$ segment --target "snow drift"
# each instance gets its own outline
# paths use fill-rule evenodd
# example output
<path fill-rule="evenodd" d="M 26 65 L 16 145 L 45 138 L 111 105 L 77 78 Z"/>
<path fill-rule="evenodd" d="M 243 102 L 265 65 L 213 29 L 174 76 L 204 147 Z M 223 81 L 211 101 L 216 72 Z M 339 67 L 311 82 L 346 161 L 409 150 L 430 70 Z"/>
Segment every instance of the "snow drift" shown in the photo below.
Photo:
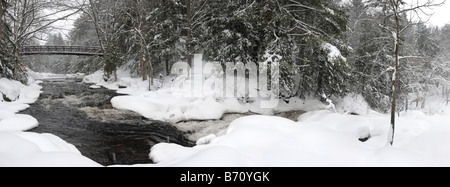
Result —
<path fill-rule="evenodd" d="M 426 116 L 419 112 L 410 114 L 399 119 L 398 134 L 394 148 L 387 145 L 388 116 L 379 114 L 360 116 L 345 115 L 324 111 L 314 111 L 306 114 L 299 118 L 300 122 L 296 122 L 282 118 L 265 116 L 251 116 L 238 119 L 231 124 L 225 135 L 221 136 L 208 136 L 206 140 L 202 140 L 196 147 L 188 148 L 173 144 L 162 143 L 153 147 L 149 156 L 156 162 L 156 166 L 172 166 L 183 167 L 187 166 L 202 167 L 214 166 L 237 167 L 316 167 L 320 166 L 345 167 L 353 166 L 360 167 L 371 167 L 398 166 L 402 167 L 423 166 L 450 166 L 450 148 L 445 147 L 450 141 L 446 134 L 450 133 L 450 128 L 445 124 L 450 117 L 446 116 Z M 365 143 L 360 140 L 365 137 L 369 139 Z"/>

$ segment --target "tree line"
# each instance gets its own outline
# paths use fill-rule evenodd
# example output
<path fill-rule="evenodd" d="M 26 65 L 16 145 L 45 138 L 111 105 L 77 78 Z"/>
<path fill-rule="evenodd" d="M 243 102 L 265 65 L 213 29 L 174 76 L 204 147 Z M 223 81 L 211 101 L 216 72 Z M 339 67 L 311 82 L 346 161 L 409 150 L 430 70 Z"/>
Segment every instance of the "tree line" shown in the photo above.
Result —
<path fill-rule="evenodd" d="M 224 64 L 228 62 L 262 62 L 267 60 L 266 54 L 276 54 L 282 57 L 280 66 L 282 70 L 283 97 L 305 97 L 309 95 L 336 95 L 343 96 L 348 90 L 344 80 L 350 76 L 348 72 L 350 68 L 344 56 L 350 53 L 350 48 L 345 42 L 345 33 L 347 29 L 348 17 L 345 10 L 338 1 L 324 0 L 293 1 L 287 0 L 272 1 L 236 0 L 225 1 L 215 0 L 162 0 L 158 1 L 128 0 L 113 1 L 103 0 L 91 1 L 89 8 L 83 9 L 83 14 L 75 23 L 75 29 L 70 33 L 72 44 L 95 44 L 103 47 L 105 55 L 103 67 L 107 75 L 114 77 L 114 73 L 117 67 L 126 66 L 133 70 L 145 80 L 161 74 L 168 75 L 171 65 L 178 61 L 185 61 L 192 65 L 192 55 L 201 52 L 206 60 L 220 62 Z M 336 58 L 328 58 L 333 49 L 338 51 L 342 54 Z"/>

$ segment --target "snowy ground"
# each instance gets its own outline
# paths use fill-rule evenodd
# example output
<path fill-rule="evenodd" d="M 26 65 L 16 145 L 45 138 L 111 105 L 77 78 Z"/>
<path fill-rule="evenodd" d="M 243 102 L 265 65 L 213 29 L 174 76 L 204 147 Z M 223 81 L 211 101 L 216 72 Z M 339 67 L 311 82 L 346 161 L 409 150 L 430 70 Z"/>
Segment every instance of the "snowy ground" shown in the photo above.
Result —
<path fill-rule="evenodd" d="M 38 124 L 37 120 L 30 116 L 26 115 L 16 114 L 18 112 L 27 109 L 31 103 L 33 103 L 39 98 L 40 92 L 41 87 L 35 82 L 31 80 L 30 86 L 25 86 L 19 82 L 1 78 L 0 81 L 0 131 L 12 130 L 23 131 L 31 129 L 37 126 Z"/>
<path fill-rule="evenodd" d="M 115 87 L 119 92 L 131 94 L 127 96 L 116 97 L 112 100 L 114 107 L 134 111 L 149 118 L 168 121 L 173 123 L 188 120 L 201 120 L 218 119 L 225 113 L 252 113 L 271 114 L 284 111 L 297 110 L 311 111 L 299 117 L 297 121 L 293 121 L 278 117 L 256 115 L 240 118 L 233 121 L 225 131 L 219 132 L 209 129 L 210 134 L 203 134 L 204 138 L 199 139 L 196 147 L 190 148 L 172 144 L 161 143 L 152 148 L 149 156 L 158 164 L 138 166 L 287 166 L 429 166 L 450 166 L 450 148 L 445 147 L 450 141 L 447 137 L 450 132 L 449 115 L 450 108 L 441 103 L 433 105 L 439 113 L 429 113 L 430 109 L 401 113 L 398 122 L 394 148 L 387 145 L 387 131 L 389 126 L 390 116 L 378 113 L 370 109 L 361 96 L 349 96 L 343 99 L 335 99 L 334 109 L 314 99 L 301 100 L 293 99 L 287 104 L 283 102 L 276 108 L 269 110 L 256 108 L 257 103 L 251 104 L 242 104 L 236 99 L 231 98 L 223 100 L 218 100 L 211 97 L 191 98 L 181 98 L 172 93 L 170 89 L 161 89 L 157 91 L 149 92 L 141 89 L 148 88 L 147 82 L 143 82 L 138 79 L 120 78 L 115 86 L 100 80 L 98 74 L 85 78 L 104 87 Z M 175 125 L 197 125 L 202 122 L 193 123 L 188 122 Z M 216 128 L 222 128 L 228 124 L 218 124 Z M 120 90 L 117 85 L 128 87 Z M 354 112 L 361 115 L 349 115 Z M 147 85 L 141 87 L 135 85 Z M 359 140 L 368 140 L 363 142 Z"/>
<path fill-rule="evenodd" d="M 450 166 L 450 139 L 448 135 L 450 131 L 448 124 L 449 116 L 426 116 L 420 112 L 410 112 L 399 119 L 397 136 L 394 148 L 387 145 L 387 132 L 389 119 L 387 115 L 371 114 L 356 116 L 340 114 L 323 110 L 308 113 L 300 117 L 298 122 L 277 117 L 261 116 L 251 116 L 238 119 L 232 122 L 225 135 L 219 136 L 212 135 L 198 141 L 198 145 L 193 148 L 182 147 L 174 144 L 159 144 L 153 147 L 150 155 L 153 160 L 157 162 L 156 166 L 193 166 L 197 167 L 208 166 L 225 166 L 229 167 L 250 166 L 284 167 L 325 166 L 366 166 L 370 167 L 393 166 L 409 167 L 414 166 Z M 365 143 L 358 140 L 370 137 Z"/>
<path fill-rule="evenodd" d="M 114 107 L 118 109 L 129 110 L 136 112 L 150 119 L 159 120 L 174 123 L 193 120 L 211 120 L 220 119 L 225 113 L 253 113 L 271 115 L 280 112 L 295 110 L 304 110 L 306 111 L 324 109 L 328 107 L 316 99 L 307 99 L 309 102 L 294 98 L 288 104 L 281 102 L 277 108 L 264 109 L 260 107 L 261 100 L 256 99 L 251 103 L 247 103 L 243 104 L 238 98 L 224 98 L 216 97 L 214 93 L 208 93 L 201 97 L 184 97 L 191 94 L 190 90 L 175 90 L 170 86 L 178 84 L 177 81 L 185 81 L 186 85 L 190 85 L 190 80 L 180 80 L 168 78 L 164 80 L 155 80 L 155 85 L 164 85 L 155 91 L 148 91 L 149 83 L 138 78 L 129 78 L 129 72 L 123 70 L 119 70 L 118 75 L 118 81 L 114 82 L 105 82 L 101 71 L 95 73 L 84 78 L 84 82 L 88 83 L 95 84 L 92 88 L 97 88 L 100 86 L 110 89 L 115 90 L 119 93 L 129 95 L 127 96 L 121 96 L 113 98 L 111 102 Z"/>
<path fill-rule="evenodd" d="M 279 107 L 271 110 L 261 110 L 254 106 L 240 103 L 237 99 L 219 100 L 208 97 L 192 99 L 178 98 L 168 89 L 148 92 L 148 82 L 128 77 L 126 72 L 119 72 L 119 82 L 107 83 L 103 80 L 101 72 L 86 77 L 84 81 L 102 86 L 111 88 L 130 95 L 113 98 L 114 107 L 135 111 L 149 118 L 175 122 L 193 119 L 211 119 L 220 118 L 224 113 L 233 112 L 247 113 L 251 112 L 272 113 L 293 110 L 311 111 L 302 115 L 295 121 L 279 117 L 260 115 L 253 115 L 232 120 L 231 125 L 223 124 L 217 125 L 226 130 L 219 132 L 209 129 L 210 134 L 204 134 L 197 140 L 197 146 L 191 148 L 173 144 L 162 143 L 153 147 L 149 156 L 156 164 L 134 166 L 150 167 L 183 166 L 211 167 L 216 166 L 285 166 L 289 167 L 308 166 L 450 166 L 450 124 L 449 108 L 439 104 L 439 112 L 432 114 L 427 111 L 410 111 L 399 115 L 394 147 L 387 146 L 387 133 L 390 116 L 371 111 L 360 96 L 353 96 L 335 101 L 335 108 L 331 108 L 318 101 L 311 99 L 305 100 L 293 99 L 287 104 L 281 103 Z M 0 89 L 9 99 L 16 99 L 12 102 L 0 101 L 0 128 L 5 128 L 9 130 L 0 130 L 0 166 L 101 166 L 82 156 L 74 146 L 51 134 L 40 134 L 21 132 L 31 127 L 12 130 L 32 121 L 32 116 L 16 116 L 16 112 L 24 109 L 38 97 L 39 87 L 35 83 L 28 87 L 16 82 L 0 79 Z M 361 115 L 349 115 L 352 111 Z"/>

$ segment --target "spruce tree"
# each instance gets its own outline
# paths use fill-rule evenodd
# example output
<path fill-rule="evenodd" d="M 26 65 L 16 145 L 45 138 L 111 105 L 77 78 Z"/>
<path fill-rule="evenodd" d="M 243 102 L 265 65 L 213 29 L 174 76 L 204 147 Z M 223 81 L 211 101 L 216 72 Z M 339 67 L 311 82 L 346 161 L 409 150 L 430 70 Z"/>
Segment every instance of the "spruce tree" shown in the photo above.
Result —
<path fill-rule="evenodd" d="M 1 0 L 0 3 L 0 77 L 8 78 L 9 79 L 13 79 L 13 73 L 14 69 L 13 62 L 14 57 L 10 54 L 10 51 L 12 51 L 12 46 L 8 39 L 10 36 L 11 38 L 11 33 L 9 27 L 7 23 L 3 22 L 6 8 L 7 8 L 7 4 L 5 0 Z"/>
<path fill-rule="evenodd" d="M 223 63 L 230 62 L 263 62 L 267 53 L 276 54 L 282 57 L 279 61 L 280 65 L 280 81 L 282 90 L 281 94 L 285 97 L 313 95 L 321 97 L 335 95 L 342 96 L 347 92 L 346 85 L 346 80 L 349 76 L 349 66 L 344 58 L 327 58 L 331 53 L 338 52 L 343 57 L 348 53 L 348 47 L 341 36 L 346 30 L 347 19 L 344 9 L 332 1 L 268 1 L 218 1 L 213 3 L 214 16 L 206 23 L 207 31 L 205 39 L 205 55 L 209 60 L 218 61 Z M 332 47 L 333 51 L 328 48 L 324 50 L 324 46 Z"/>

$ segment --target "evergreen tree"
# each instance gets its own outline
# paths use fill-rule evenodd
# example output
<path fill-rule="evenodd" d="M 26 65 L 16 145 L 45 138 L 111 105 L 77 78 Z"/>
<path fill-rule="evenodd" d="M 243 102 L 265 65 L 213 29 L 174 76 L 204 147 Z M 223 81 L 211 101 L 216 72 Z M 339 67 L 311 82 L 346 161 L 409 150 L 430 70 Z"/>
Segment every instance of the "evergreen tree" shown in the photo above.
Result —
<path fill-rule="evenodd" d="M 149 18 L 147 22 L 148 25 L 151 25 L 151 30 L 149 36 L 146 40 L 153 41 L 150 47 L 150 51 L 152 51 L 151 57 L 155 62 L 155 71 L 163 72 L 167 75 L 170 75 L 170 70 L 171 64 L 176 62 L 178 60 L 183 56 L 183 52 L 179 47 L 181 43 L 182 32 L 184 27 L 184 22 L 183 17 L 180 13 L 183 8 L 180 0 L 174 0 L 170 1 L 157 1 L 151 6 L 155 7 L 155 10 L 150 12 L 147 16 Z M 164 65 L 160 66 L 157 65 Z"/>
<path fill-rule="evenodd" d="M 302 67 L 300 71 L 301 78 L 299 80 L 298 95 L 302 97 L 310 94 L 321 97 L 328 97 L 332 95 L 339 96 L 344 96 L 348 91 L 348 83 L 350 70 L 346 58 L 350 50 L 347 45 L 346 41 L 344 40 L 343 35 L 347 30 L 347 24 L 348 18 L 344 9 L 337 4 L 339 2 L 329 1 L 301 1 L 303 7 L 307 7 L 303 11 L 295 10 L 291 10 L 292 14 L 296 14 L 297 19 L 307 24 L 302 32 L 296 35 L 306 35 L 299 38 L 300 42 L 297 44 L 300 48 L 297 58 L 298 67 Z M 329 56 L 335 56 L 332 58 Z"/>
<path fill-rule="evenodd" d="M 4 14 L 7 7 L 7 3 L 5 0 L 1 0 L 0 3 L 0 77 L 4 77 L 9 79 L 13 79 L 13 75 L 14 67 L 13 62 L 14 58 L 10 53 L 11 50 L 12 52 L 12 46 L 8 39 L 10 36 L 11 38 L 11 33 L 9 27 L 6 22 L 3 22 L 4 18 Z"/>
<path fill-rule="evenodd" d="M 72 45 L 89 46 L 100 46 L 94 23 L 92 21 L 88 14 L 84 13 L 79 18 L 74 21 L 74 28 L 70 31 L 69 36 L 70 41 L 68 42 Z M 71 65 L 72 63 L 71 69 L 68 70 L 67 73 L 72 73 L 81 72 L 92 73 L 102 68 L 101 58 L 97 57 L 89 57 L 75 56 L 71 58 Z"/>
<path fill-rule="evenodd" d="M 450 24 L 447 24 L 441 28 L 436 34 L 439 42 L 439 46 L 441 47 L 441 51 L 438 55 L 438 61 L 440 69 L 439 73 L 440 77 L 438 79 L 440 83 L 442 86 L 442 95 L 443 95 L 447 105 L 449 105 L 450 103 L 450 54 L 446 51 L 450 51 Z"/>
<path fill-rule="evenodd" d="M 88 14 L 81 14 L 81 16 L 74 21 L 74 27 L 70 32 L 69 34 L 70 40 L 71 45 L 99 46 L 97 35 L 95 33 L 95 27 L 90 18 Z"/>
<path fill-rule="evenodd" d="M 57 33 L 59 34 L 53 34 L 49 35 L 49 37 L 45 45 L 52 46 L 65 46 L 66 44 L 66 43 L 61 33 Z"/>
<path fill-rule="evenodd" d="M 372 108 L 387 112 L 390 108 L 391 81 L 392 81 L 390 74 L 392 72 L 391 63 L 393 61 L 392 54 L 392 43 L 389 37 L 385 36 L 389 34 L 386 30 L 379 26 L 378 20 L 383 18 L 383 12 L 379 11 L 376 6 L 370 4 L 366 6 L 361 0 L 354 0 L 349 10 L 354 13 L 350 18 L 352 24 L 348 34 L 348 37 L 351 42 L 353 53 L 349 60 L 352 67 L 352 75 L 353 79 L 351 81 L 355 83 L 353 87 L 355 93 L 361 94 Z M 367 12 L 373 12 L 370 14 Z"/>
<path fill-rule="evenodd" d="M 211 19 L 206 23 L 206 36 L 203 40 L 206 58 L 224 63 L 229 62 L 263 62 L 267 53 L 281 55 L 280 67 L 282 95 L 289 97 L 296 95 L 302 97 L 310 94 L 321 97 L 323 95 L 330 96 L 335 94 L 342 97 L 346 92 L 345 83 L 348 76 L 348 68 L 345 58 L 328 58 L 329 54 L 336 51 L 343 55 L 347 50 L 346 44 L 340 36 L 346 29 L 347 18 L 345 12 L 338 5 L 331 1 L 218 1 L 210 4 L 213 14 Z M 323 45 L 332 47 L 334 51 L 324 49 Z"/>

